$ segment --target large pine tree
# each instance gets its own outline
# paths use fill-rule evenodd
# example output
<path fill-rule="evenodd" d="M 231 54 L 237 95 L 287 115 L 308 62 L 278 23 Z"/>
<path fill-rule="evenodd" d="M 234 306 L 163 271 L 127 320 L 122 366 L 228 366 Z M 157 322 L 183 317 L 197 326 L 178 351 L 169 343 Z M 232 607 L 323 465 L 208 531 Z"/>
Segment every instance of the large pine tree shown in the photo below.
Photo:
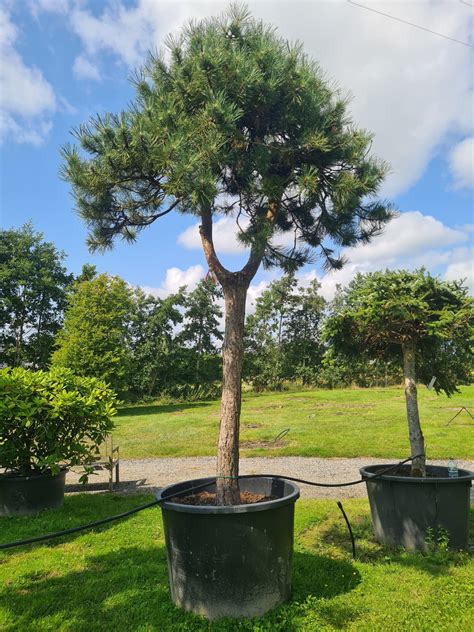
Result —
<path fill-rule="evenodd" d="M 299 45 L 292 45 L 277 35 L 275 29 L 255 20 L 243 8 L 233 7 L 222 17 L 188 24 L 178 36 L 167 38 L 167 55 L 152 57 L 135 78 L 136 98 L 124 112 L 97 117 L 75 130 L 79 146 L 64 148 L 64 177 L 72 184 L 78 210 L 90 229 L 89 246 L 94 249 L 111 247 L 116 237 L 134 241 L 138 232 L 172 212 L 186 213 L 199 217 L 202 245 L 208 265 L 223 287 L 225 302 L 225 333 L 223 349 L 223 383 L 217 471 L 219 501 L 226 504 L 238 501 L 238 455 L 244 321 L 247 290 L 260 265 L 279 265 L 292 271 L 320 254 L 328 268 L 339 268 L 342 264 L 329 245 L 353 246 L 379 233 L 391 214 L 387 204 L 374 198 L 387 169 L 385 164 L 369 156 L 371 135 L 355 126 L 348 115 L 346 101 Z M 213 221 L 222 216 L 234 216 L 241 241 L 250 249 L 247 263 L 238 271 L 227 270 L 216 253 L 213 238 Z M 289 247 L 277 246 L 275 236 L 288 235 Z"/>

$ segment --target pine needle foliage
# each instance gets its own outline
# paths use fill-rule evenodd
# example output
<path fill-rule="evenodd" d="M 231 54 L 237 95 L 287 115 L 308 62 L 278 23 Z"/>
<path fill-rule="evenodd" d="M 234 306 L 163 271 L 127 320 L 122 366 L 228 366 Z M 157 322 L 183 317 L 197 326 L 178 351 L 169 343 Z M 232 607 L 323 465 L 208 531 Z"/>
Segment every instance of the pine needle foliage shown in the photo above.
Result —
<path fill-rule="evenodd" d="M 458 391 L 457 384 L 470 383 L 472 370 L 472 345 L 474 330 L 474 303 L 465 285 L 460 281 L 444 281 L 432 275 L 423 268 L 416 271 L 400 270 L 359 274 L 342 294 L 338 310 L 327 320 L 325 335 L 337 351 L 349 357 L 369 357 L 402 362 L 402 345 L 411 344 L 416 348 L 417 379 L 427 384 L 435 376 L 434 388 L 438 392 L 442 391 L 449 396 Z"/>
<path fill-rule="evenodd" d="M 234 5 L 221 16 L 187 24 L 178 35 L 168 37 L 164 51 L 149 56 L 147 63 L 132 78 L 137 94 L 128 108 L 119 114 L 98 115 L 74 131 L 76 143 L 63 148 L 63 177 L 72 184 L 77 210 L 89 227 L 89 247 L 93 250 L 111 248 L 116 237 L 133 242 L 141 230 L 172 211 L 199 215 L 210 211 L 213 217 L 232 215 L 240 227 L 239 238 L 256 253 L 265 266 L 278 265 L 292 271 L 320 254 L 327 268 L 339 268 L 343 263 L 333 249 L 364 243 L 380 232 L 393 213 L 390 204 L 375 197 L 388 168 L 384 162 L 369 156 L 372 134 L 355 126 L 348 115 L 346 99 L 311 58 L 307 57 L 299 44 L 291 44 L 277 35 L 276 30 L 253 18 L 244 7 Z M 288 247 L 276 246 L 274 237 L 289 232 Z"/>

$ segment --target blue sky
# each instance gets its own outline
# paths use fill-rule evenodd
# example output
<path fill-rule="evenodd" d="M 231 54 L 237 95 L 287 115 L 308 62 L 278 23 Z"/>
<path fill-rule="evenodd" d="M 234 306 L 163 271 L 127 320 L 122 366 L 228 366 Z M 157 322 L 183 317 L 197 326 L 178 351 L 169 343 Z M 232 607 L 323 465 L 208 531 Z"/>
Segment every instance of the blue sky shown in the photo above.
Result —
<path fill-rule="evenodd" d="M 168 216 L 141 234 L 137 245 L 118 244 L 112 253 L 90 256 L 85 245 L 86 229 L 75 215 L 68 185 L 59 179 L 60 147 L 70 139 L 70 129 L 99 112 L 121 110 L 134 95 L 127 78 L 135 66 L 139 66 L 149 48 L 160 47 L 168 31 L 174 31 L 187 19 L 220 13 L 226 3 L 98 0 L 0 0 L 0 132 L 1 136 L 0 193 L 1 227 L 17 227 L 31 219 L 38 230 L 68 254 L 67 267 L 77 274 L 85 261 L 95 263 L 99 270 L 120 275 L 128 281 L 163 296 L 185 282 L 194 285 L 206 272 L 192 217 Z M 373 151 L 392 163 L 392 172 L 382 193 L 392 198 L 402 213 L 373 244 L 345 251 L 350 261 L 343 271 L 325 277 L 317 264 L 305 268 L 300 275 L 303 282 L 320 277 L 324 294 L 330 298 L 337 283 L 347 283 L 357 271 L 424 265 L 445 278 L 466 278 L 473 287 L 472 229 L 474 224 L 473 175 L 474 128 L 473 111 L 473 49 L 399 23 L 338 0 L 323 2 L 261 2 L 248 3 L 255 15 L 275 24 L 286 38 L 301 40 L 305 47 L 353 98 L 351 108 L 355 121 L 375 132 Z M 471 44 L 474 10 L 454 0 L 449 3 L 422 1 L 365 3 L 383 11 Z M 235 241 L 232 221 L 222 221 L 217 228 L 217 245 L 227 265 L 238 266 L 243 257 Z M 251 289 L 251 298 L 256 296 L 273 274 L 259 272 Z"/>

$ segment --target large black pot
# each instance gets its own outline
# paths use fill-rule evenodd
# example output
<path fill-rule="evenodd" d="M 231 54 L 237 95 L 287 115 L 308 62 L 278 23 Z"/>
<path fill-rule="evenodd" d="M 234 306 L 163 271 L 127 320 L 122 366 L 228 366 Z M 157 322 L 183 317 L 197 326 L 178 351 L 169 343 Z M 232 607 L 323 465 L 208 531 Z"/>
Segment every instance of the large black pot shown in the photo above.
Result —
<path fill-rule="evenodd" d="M 299 496 L 299 488 L 291 482 L 269 477 L 241 478 L 240 490 L 277 497 L 277 499 L 253 504 L 230 506 L 203 506 L 185 505 L 167 501 L 162 504 L 162 509 L 167 551 L 169 576 L 172 600 L 181 608 L 214 620 L 222 617 L 245 618 L 260 616 L 291 597 L 291 567 L 293 547 L 294 505 Z M 157 499 L 200 485 L 210 480 L 207 491 L 215 491 L 214 479 L 203 478 L 168 486 L 157 493 Z"/>
<path fill-rule="evenodd" d="M 426 539 L 430 531 L 435 540 L 446 531 L 449 538 L 449 547 L 453 549 L 468 548 L 469 526 L 470 489 L 474 477 L 474 473 L 460 468 L 458 477 L 450 478 L 446 467 L 436 466 L 427 466 L 427 473 L 431 475 L 423 478 L 385 474 L 371 481 L 373 474 L 390 466 L 385 464 L 365 467 L 360 469 L 361 476 L 366 482 L 376 540 L 390 546 L 403 546 L 408 549 L 421 551 L 426 549 Z"/>
<path fill-rule="evenodd" d="M 22 516 L 34 514 L 45 509 L 62 507 L 64 498 L 66 470 L 61 470 L 59 474 L 53 475 L 50 472 L 31 476 L 15 476 L 8 474 L 0 474 L 0 516 Z"/>

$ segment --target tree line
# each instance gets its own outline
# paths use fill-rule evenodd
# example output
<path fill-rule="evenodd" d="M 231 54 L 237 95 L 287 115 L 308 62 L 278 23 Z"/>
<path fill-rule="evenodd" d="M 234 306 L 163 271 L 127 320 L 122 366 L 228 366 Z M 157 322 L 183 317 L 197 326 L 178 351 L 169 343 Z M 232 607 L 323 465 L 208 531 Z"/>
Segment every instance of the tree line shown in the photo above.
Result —
<path fill-rule="evenodd" d="M 77 277 L 68 272 L 64 264 L 66 256 L 28 224 L 19 229 L 0 231 L 0 365 L 44 369 L 53 366 L 66 366 L 79 375 L 98 377 L 107 381 L 122 398 L 134 400 L 164 396 L 187 399 L 218 396 L 222 366 L 222 290 L 212 275 L 205 276 L 191 292 L 185 286 L 164 298 L 149 295 L 117 276 L 98 274 L 94 266 L 86 264 Z M 332 388 L 351 385 L 372 386 L 400 383 L 404 375 L 400 351 L 392 344 L 370 354 L 366 343 L 354 351 L 354 334 L 341 314 L 372 290 L 367 283 L 382 287 L 386 276 L 360 275 L 346 288 L 339 288 L 332 302 L 322 298 L 317 280 L 301 286 L 293 274 L 289 273 L 271 283 L 256 300 L 253 312 L 246 317 L 243 377 L 256 390 L 279 389 L 292 382 L 308 386 Z M 437 362 L 440 374 L 447 375 L 454 371 L 457 380 L 469 380 L 470 358 L 466 345 L 461 340 L 437 342 L 439 353 L 434 353 L 434 342 L 428 340 L 421 349 L 423 377 L 429 378 Z M 461 284 L 444 284 L 422 271 L 415 273 L 392 273 L 396 297 L 401 296 L 396 281 L 410 288 L 416 278 L 442 285 L 445 292 L 458 292 L 457 311 L 466 309 L 467 291 Z M 377 326 L 381 337 L 387 326 L 382 317 Z M 433 308 L 439 311 L 443 306 L 443 296 Z M 364 314 L 360 308 L 355 320 L 362 322 Z M 421 306 L 411 305 L 415 312 Z"/>

